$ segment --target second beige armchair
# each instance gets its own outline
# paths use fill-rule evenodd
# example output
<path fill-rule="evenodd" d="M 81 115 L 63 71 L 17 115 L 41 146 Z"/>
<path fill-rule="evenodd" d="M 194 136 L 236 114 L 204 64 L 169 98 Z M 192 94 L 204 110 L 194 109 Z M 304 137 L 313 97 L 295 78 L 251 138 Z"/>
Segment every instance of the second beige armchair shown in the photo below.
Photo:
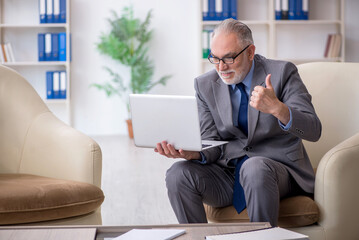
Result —
<path fill-rule="evenodd" d="M 280 204 L 279 225 L 304 234 L 308 235 L 311 240 L 332 240 L 341 239 L 352 240 L 359 239 L 359 231 L 357 220 L 359 213 L 359 191 L 357 186 L 359 179 L 359 113 L 358 109 L 359 97 L 359 63 L 343 63 L 325 62 L 323 63 L 306 63 L 298 66 L 299 73 L 313 98 L 313 104 L 322 123 L 322 137 L 318 142 L 312 143 L 308 142 L 304 143 L 312 163 L 313 167 L 317 169 L 316 174 L 314 200 L 306 197 L 283 199 Z M 207 218 L 213 222 L 232 222 L 249 221 L 246 209 L 238 216 L 233 207 L 217 208 L 206 206 Z"/>

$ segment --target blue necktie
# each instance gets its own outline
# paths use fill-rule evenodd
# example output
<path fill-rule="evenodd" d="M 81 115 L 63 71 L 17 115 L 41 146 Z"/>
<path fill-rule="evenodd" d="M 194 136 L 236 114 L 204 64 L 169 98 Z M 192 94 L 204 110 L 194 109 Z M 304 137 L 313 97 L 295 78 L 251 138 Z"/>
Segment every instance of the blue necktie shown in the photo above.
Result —
<path fill-rule="evenodd" d="M 240 179 L 240 169 L 242 165 L 248 158 L 248 156 L 243 157 L 237 160 L 235 171 L 235 180 L 233 194 L 233 204 L 235 208 L 238 213 L 242 212 L 245 208 L 246 204 L 243 187 L 241 185 L 239 181 Z M 248 134 L 248 120 L 247 116 L 248 110 L 248 98 L 244 88 L 244 84 L 240 82 L 237 86 L 241 93 L 241 101 L 239 109 L 238 122 L 238 126 L 243 132 L 247 137 Z"/>
<path fill-rule="evenodd" d="M 237 87 L 240 91 L 241 93 L 241 100 L 239 109 L 238 120 L 238 125 L 239 127 L 243 132 L 247 137 L 248 131 L 248 120 L 247 116 L 248 110 L 248 98 L 244 87 L 245 87 L 243 83 L 239 83 L 238 85 L 237 83 Z"/>

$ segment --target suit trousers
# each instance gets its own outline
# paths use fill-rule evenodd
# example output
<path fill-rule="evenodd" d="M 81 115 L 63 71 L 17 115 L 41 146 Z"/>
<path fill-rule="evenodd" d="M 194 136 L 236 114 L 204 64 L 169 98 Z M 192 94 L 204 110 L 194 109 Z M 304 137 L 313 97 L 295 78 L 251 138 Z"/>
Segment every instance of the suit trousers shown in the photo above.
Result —
<path fill-rule="evenodd" d="M 203 204 L 204 203 L 214 207 L 223 207 L 232 205 L 234 178 L 234 169 L 222 167 L 216 164 L 201 164 L 195 161 L 180 161 L 173 164 L 166 174 L 166 185 L 170 202 L 179 223 L 207 223 L 206 215 Z M 263 157 L 250 157 L 242 166 L 240 172 L 240 182 L 243 187 L 246 201 L 248 214 L 251 222 L 269 222 L 273 226 L 277 226 L 278 220 L 280 198 L 298 194 L 301 190 L 282 163 Z"/>

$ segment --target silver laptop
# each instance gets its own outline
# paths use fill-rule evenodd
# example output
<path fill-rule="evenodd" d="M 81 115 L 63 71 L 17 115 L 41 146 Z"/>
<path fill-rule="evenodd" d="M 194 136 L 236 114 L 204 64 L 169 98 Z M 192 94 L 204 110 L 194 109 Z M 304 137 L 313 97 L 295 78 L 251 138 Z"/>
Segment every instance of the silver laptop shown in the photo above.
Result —
<path fill-rule="evenodd" d="M 174 145 L 175 149 L 180 149 L 192 151 L 199 151 L 228 143 L 225 141 L 215 141 L 201 140 L 200 128 L 196 98 L 193 96 L 179 96 L 140 94 L 130 94 L 130 104 L 134 137 L 135 146 L 144 147 L 155 148 L 157 143 L 164 141 Z"/>

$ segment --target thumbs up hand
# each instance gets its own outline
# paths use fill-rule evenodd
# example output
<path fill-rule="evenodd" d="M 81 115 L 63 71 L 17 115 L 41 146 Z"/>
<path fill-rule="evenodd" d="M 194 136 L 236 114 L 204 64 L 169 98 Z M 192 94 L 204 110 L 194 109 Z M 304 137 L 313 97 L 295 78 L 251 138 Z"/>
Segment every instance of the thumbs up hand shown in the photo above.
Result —
<path fill-rule="evenodd" d="M 256 86 L 252 92 L 249 105 L 254 108 L 261 112 L 271 114 L 280 120 L 283 124 L 287 124 L 289 122 L 290 116 L 288 107 L 277 98 L 273 87 L 271 81 L 271 74 L 267 74 L 265 81 L 266 87 Z"/>
<path fill-rule="evenodd" d="M 268 89 L 272 89 L 273 91 L 273 87 L 271 83 L 271 74 L 268 74 L 265 81 L 266 83 L 266 88 Z"/>
<path fill-rule="evenodd" d="M 250 106 L 262 112 L 266 113 L 273 114 L 273 108 L 277 105 L 279 100 L 277 98 L 274 91 L 271 81 L 271 74 L 268 74 L 265 79 L 266 87 L 258 86 L 254 87 L 254 89 L 251 95 L 250 100 Z"/>

